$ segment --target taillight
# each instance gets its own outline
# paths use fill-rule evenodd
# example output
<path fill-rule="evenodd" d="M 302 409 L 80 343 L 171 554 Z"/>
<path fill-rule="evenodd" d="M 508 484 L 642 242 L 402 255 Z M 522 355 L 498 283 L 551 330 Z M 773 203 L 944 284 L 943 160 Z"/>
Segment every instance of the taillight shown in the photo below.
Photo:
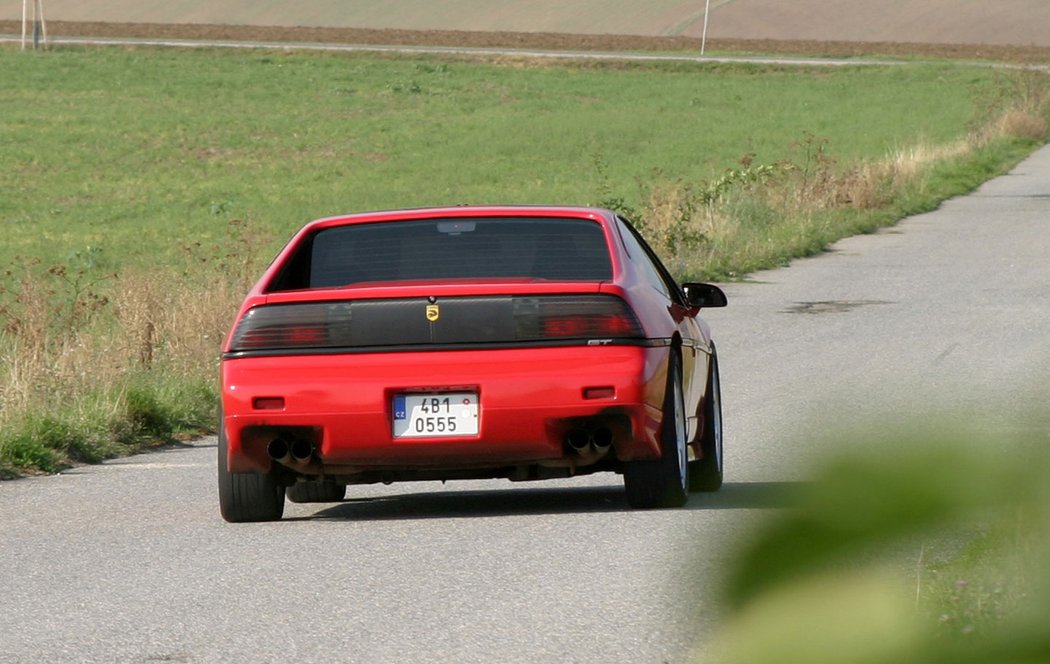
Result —
<path fill-rule="evenodd" d="M 527 298 L 532 301 L 515 308 L 519 338 L 530 339 L 601 339 L 640 338 L 644 336 L 639 323 L 624 301 L 612 296 L 551 296 L 545 297 Z"/>
<path fill-rule="evenodd" d="M 349 307 L 345 305 L 313 304 L 261 306 L 249 310 L 237 325 L 231 343 L 231 352 L 243 351 L 320 348 L 329 347 L 340 331 L 349 329 Z"/>
<path fill-rule="evenodd" d="M 543 319 L 543 332 L 544 336 L 553 337 L 577 337 L 586 336 L 588 326 L 587 321 L 574 317 L 554 317 Z"/>

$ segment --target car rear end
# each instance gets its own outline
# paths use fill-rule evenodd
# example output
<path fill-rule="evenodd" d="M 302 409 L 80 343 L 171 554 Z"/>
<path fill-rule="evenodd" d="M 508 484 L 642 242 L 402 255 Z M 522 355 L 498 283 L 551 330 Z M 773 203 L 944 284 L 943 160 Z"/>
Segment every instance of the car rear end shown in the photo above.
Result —
<path fill-rule="evenodd" d="M 225 449 L 228 472 L 269 474 L 285 485 L 302 478 L 332 478 L 343 484 L 398 480 L 497 477 L 525 480 L 617 469 L 622 461 L 658 457 L 660 420 L 669 348 L 662 340 L 653 340 L 631 307 L 612 221 L 596 211 L 567 209 L 451 209 L 322 220 L 306 227 L 287 246 L 247 298 L 224 347 L 222 372 Z"/>

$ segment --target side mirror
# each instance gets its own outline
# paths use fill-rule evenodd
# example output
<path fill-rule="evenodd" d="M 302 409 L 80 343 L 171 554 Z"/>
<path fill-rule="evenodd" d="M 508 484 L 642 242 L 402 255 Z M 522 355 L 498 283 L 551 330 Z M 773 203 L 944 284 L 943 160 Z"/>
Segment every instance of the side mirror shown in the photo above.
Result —
<path fill-rule="evenodd" d="M 728 303 L 725 293 L 718 287 L 712 284 L 702 283 L 685 283 L 682 287 L 689 306 L 699 308 L 726 307 Z"/>

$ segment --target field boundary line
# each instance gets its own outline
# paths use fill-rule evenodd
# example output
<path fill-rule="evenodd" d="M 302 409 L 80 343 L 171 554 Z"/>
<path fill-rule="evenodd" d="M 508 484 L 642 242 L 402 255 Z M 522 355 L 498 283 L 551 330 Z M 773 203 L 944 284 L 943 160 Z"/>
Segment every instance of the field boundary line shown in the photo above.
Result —
<path fill-rule="evenodd" d="M 350 52 L 455 55 L 490 57 L 513 57 L 647 62 L 677 62 L 803 66 L 881 66 L 909 64 L 913 61 L 878 59 L 840 58 L 814 58 L 767 56 L 727 56 L 635 53 L 625 52 L 581 51 L 474 47 L 349 44 L 294 42 L 124 38 L 57 37 L 47 40 L 50 45 L 77 46 L 135 46 L 204 49 L 208 48 L 295 51 Z M 0 35 L 0 43 L 17 43 L 19 38 L 13 35 Z"/>

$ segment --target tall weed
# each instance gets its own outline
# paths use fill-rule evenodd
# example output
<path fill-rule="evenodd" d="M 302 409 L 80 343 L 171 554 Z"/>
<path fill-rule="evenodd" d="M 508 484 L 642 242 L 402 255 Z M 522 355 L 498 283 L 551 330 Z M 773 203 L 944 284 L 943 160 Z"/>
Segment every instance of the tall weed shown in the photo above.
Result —
<path fill-rule="evenodd" d="M 266 258 L 261 252 L 270 239 L 239 220 L 230 222 L 222 243 L 207 249 L 194 242 L 184 249 L 195 256 L 188 269 L 133 269 L 88 282 L 83 273 L 30 261 L 20 267 L 12 286 L 0 293 L 0 313 L 6 322 L 0 333 L 0 475 L 11 475 L 18 469 L 53 471 L 74 462 L 92 462 L 137 449 L 145 444 L 170 441 L 179 434 L 210 429 L 216 402 L 215 388 L 220 344 L 241 299 Z"/>

